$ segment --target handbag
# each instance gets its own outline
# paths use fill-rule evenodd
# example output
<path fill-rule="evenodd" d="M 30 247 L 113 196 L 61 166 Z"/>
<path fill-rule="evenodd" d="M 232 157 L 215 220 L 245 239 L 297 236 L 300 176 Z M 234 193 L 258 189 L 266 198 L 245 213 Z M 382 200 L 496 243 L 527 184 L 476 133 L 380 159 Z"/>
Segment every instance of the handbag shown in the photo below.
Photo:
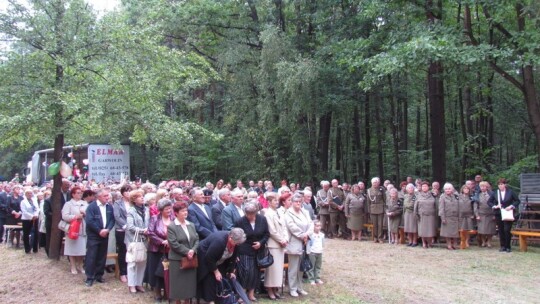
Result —
<path fill-rule="evenodd" d="M 126 254 L 126 262 L 131 263 L 136 263 L 146 261 L 147 257 L 147 250 L 145 245 L 143 241 L 141 239 L 139 242 L 139 231 L 137 230 L 135 234 L 135 238 L 134 239 L 128 246 Z"/>
<path fill-rule="evenodd" d="M 188 257 L 183 257 L 180 262 L 181 269 L 190 269 L 197 268 L 198 266 L 198 259 L 196 255 L 195 255 L 191 258 L 193 259 L 188 259 Z"/>
<path fill-rule="evenodd" d="M 267 268 L 271 266 L 274 262 L 273 256 L 269 251 L 267 247 L 265 246 L 264 248 L 259 250 L 257 257 L 257 264 L 259 268 Z"/>
<path fill-rule="evenodd" d="M 330 192 L 332 197 L 333 202 L 337 205 L 340 206 L 344 203 L 343 202 L 340 198 L 339 196 L 333 196 L 333 194 L 334 193 Z"/>
<path fill-rule="evenodd" d="M 165 263 L 168 263 L 168 260 L 165 254 L 160 258 L 160 260 L 155 270 L 154 275 L 157 277 L 164 278 L 165 276 Z"/>
<path fill-rule="evenodd" d="M 238 301 L 230 283 L 229 280 L 224 277 L 223 277 L 221 281 L 216 283 L 216 295 L 218 299 L 218 303 L 227 304 L 236 304 L 239 302 Z"/>
<path fill-rule="evenodd" d="M 308 254 L 306 252 L 306 247 L 304 244 L 304 246 L 300 263 L 300 271 L 302 272 L 306 272 L 310 271 L 313 267 L 313 264 L 312 264 Z"/>
<path fill-rule="evenodd" d="M 70 232 L 69 231 L 70 225 L 71 224 L 61 219 L 59 223 L 58 224 L 58 228 L 62 231 L 66 233 Z"/>
<path fill-rule="evenodd" d="M 514 221 L 514 213 L 513 215 L 514 210 L 513 209 L 508 211 L 504 209 L 501 203 L 502 199 L 500 191 L 498 191 L 498 195 L 499 203 L 498 205 L 501 213 L 501 220 L 504 221 Z"/>
<path fill-rule="evenodd" d="M 514 220 L 513 210 L 510 210 L 508 211 L 501 207 L 500 212 L 501 210 L 501 217 L 502 221 L 514 221 L 515 219 Z"/>
<path fill-rule="evenodd" d="M 70 226 L 69 224 L 69 229 L 67 234 L 68 238 L 72 239 L 73 240 L 77 240 L 79 236 L 80 230 L 80 228 L 82 223 L 83 222 L 79 219 L 76 220 L 71 222 Z"/>

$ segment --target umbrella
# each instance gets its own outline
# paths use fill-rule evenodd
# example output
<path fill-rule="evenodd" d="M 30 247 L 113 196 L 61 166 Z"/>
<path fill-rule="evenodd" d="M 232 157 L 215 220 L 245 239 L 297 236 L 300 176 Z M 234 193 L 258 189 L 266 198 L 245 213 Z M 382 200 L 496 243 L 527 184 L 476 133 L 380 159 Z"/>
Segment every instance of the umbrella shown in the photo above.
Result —
<path fill-rule="evenodd" d="M 236 279 L 237 278 L 232 278 L 231 280 L 232 284 L 231 284 L 233 288 L 245 304 L 251 304 L 251 302 L 248 297 L 244 289 L 241 285 Z"/>
<path fill-rule="evenodd" d="M 164 269 L 164 280 L 165 298 L 168 299 L 169 299 L 169 284 L 170 280 L 169 275 L 169 260 L 165 259 L 162 262 Z"/>

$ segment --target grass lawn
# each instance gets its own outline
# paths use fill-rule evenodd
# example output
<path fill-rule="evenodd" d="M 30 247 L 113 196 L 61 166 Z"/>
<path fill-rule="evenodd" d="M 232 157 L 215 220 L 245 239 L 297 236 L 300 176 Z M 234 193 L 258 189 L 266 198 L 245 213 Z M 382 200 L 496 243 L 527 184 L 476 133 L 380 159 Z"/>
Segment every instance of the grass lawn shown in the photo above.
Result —
<path fill-rule="evenodd" d="M 491 303 L 540 303 L 540 248 L 530 246 L 528 252 L 522 254 L 516 246 L 512 253 L 499 253 L 496 247 L 490 249 L 473 246 L 466 250 L 447 251 L 444 244 L 432 249 L 412 248 L 401 245 L 377 244 L 366 241 L 327 240 L 323 257 L 322 280 L 326 283 L 319 286 L 304 285 L 310 295 L 296 299 L 290 298 L 285 287 L 286 299 L 276 302 L 289 303 Z M 6 248 L 2 245 L 0 251 L 2 265 L 0 269 L 0 303 L 154 303 L 152 293 L 130 295 L 126 286 L 109 274 L 105 276 L 106 284 L 96 284 L 91 288 L 84 287 L 84 275 L 71 275 L 67 260 L 49 261 L 43 252 L 27 255 L 21 250 Z M 277 303 L 260 296 L 259 303 Z"/>

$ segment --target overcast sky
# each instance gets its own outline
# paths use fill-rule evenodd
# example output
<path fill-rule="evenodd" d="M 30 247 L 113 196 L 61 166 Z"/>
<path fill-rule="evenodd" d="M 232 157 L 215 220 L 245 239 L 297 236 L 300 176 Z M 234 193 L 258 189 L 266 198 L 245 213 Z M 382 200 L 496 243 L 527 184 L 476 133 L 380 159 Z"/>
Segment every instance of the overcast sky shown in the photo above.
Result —
<path fill-rule="evenodd" d="M 119 5 L 120 1 L 121 0 L 84 0 L 89 3 L 93 6 L 95 10 L 97 10 L 101 12 L 113 10 L 115 7 Z M 0 11 L 4 11 L 7 8 L 8 4 L 8 0 L 0 0 Z M 19 2 L 27 2 L 24 0 L 19 0 Z"/>

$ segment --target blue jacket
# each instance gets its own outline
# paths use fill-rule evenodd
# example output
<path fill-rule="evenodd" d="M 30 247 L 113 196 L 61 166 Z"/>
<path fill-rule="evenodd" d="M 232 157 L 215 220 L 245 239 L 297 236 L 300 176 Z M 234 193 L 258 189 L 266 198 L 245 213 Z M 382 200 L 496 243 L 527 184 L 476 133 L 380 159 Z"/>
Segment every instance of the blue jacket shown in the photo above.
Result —
<path fill-rule="evenodd" d="M 224 208 L 221 214 L 222 226 L 222 230 L 226 231 L 230 231 L 233 227 L 234 225 L 241 217 L 233 202 L 230 203 Z"/>
<path fill-rule="evenodd" d="M 109 204 L 106 205 L 106 224 L 104 228 L 103 224 L 102 217 L 100 210 L 96 201 L 90 203 L 86 211 L 86 230 L 88 238 L 99 239 L 103 238 L 98 234 L 102 229 L 106 229 L 110 232 L 114 228 L 115 220 L 113 211 L 113 207 Z"/>
<path fill-rule="evenodd" d="M 194 224 L 196 232 L 198 233 L 200 241 L 209 236 L 212 233 L 218 231 L 212 219 L 212 212 L 210 208 L 205 204 L 203 204 L 203 208 L 204 208 L 208 216 L 208 218 L 199 207 L 194 204 L 196 203 L 191 203 L 188 209 L 188 218 L 187 216 L 188 221 Z"/>

